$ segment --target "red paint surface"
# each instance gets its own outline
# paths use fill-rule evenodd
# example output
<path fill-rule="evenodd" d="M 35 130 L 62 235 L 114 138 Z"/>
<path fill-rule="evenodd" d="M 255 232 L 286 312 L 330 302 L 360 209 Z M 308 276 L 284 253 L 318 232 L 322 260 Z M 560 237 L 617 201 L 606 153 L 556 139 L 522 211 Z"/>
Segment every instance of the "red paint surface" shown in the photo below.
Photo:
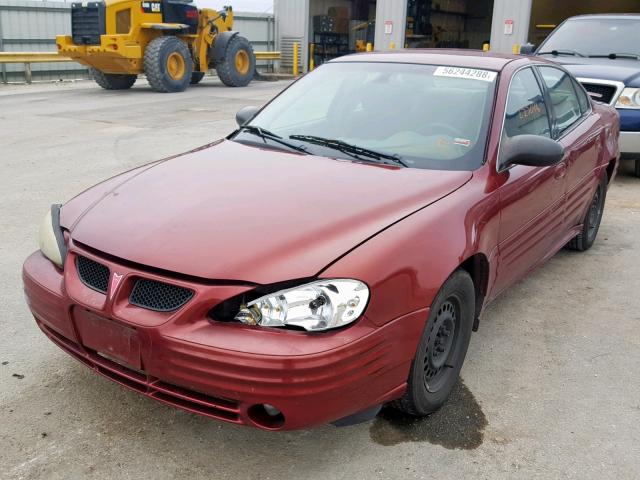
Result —
<path fill-rule="evenodd" d="M 508 80 L 519 67 L 540 60 L 506 56 L 413 52 L 408 53 L 361 55 L 351 61 L 393 61 L 444 64 L 501 71 L 486 163 L 473 173 L 403 169 L 264 150 L 223 141 L 179 157 L 127 172 L 79 195 L 62 207 L 62 225 L 70 231 L 70 252 L 64 274 L 37 251 L 24 264 L 24 284 L 29 305 L 40 327 L 54 342 L 95 371 L 152 398 L 214 418 L 266 428 L 303 428 L 332 421 L 401 396 L 430 304 L 445 280 L 466 260 L 474 256 L 485 260 L 488 267 L 481 280 L 485 304 L 558 251 L 578 230 L 598 182 L 609 163 L 618 159 L 618 117 L 612 108 L 594 105 L 593 114 L 562 139 L 567 154 L 561 164 L 548 168 L 516 167 L 498 174 L 496 164 Z M 262 284 L 315 276 L 323 278 L 358 278 L 371 286 L 371 299 L 364 316 L 347 329 L 313 334 L 209 321 L 208 312 L 220 302 Z M 130 305 L 127 300 L 135 277 L 156 279 L 194 289 L 195 297 L 176 313 L 157 313 Z M 122 277 L 105 296 L 80 283 L 73 262 L 77 253 L 97 260 Z M 274 404 L 286 417 L 282 426 L 257 425 L 250 406 L 262 403 Z"/>

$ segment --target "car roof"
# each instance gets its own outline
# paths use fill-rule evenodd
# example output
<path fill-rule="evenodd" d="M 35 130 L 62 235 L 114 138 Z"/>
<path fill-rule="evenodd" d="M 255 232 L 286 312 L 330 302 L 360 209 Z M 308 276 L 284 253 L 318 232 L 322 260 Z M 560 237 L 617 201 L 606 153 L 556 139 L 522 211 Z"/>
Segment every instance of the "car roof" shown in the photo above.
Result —
<path fill-rule="evenodd" d="M 607 13 L 605 14 L 588 14 L 580 15 L 569 17 L 566 21 L 577 19 L 630 19 L 640 19 L 640 13 Z"/>
<path fill-rule="evenodd" d="M 454 49 L 404 49 L 396 51 L 360 53 L 343 56 L 333 60 L 329 63 L 357 62 L 404 63 L 434 65 L 440 65 L 500 71 L 509 63 L 516 60 L 526 61 L 529 57 L 517 55 L 510 55 L 476 50 Z"/>

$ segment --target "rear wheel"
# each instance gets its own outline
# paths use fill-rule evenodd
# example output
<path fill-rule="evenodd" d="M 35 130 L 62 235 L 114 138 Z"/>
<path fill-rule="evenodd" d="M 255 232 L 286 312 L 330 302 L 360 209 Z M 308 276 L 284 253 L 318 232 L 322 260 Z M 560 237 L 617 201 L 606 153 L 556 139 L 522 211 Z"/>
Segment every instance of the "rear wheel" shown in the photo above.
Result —
<path fill-rule="evenodd" d="M 445 282 L 432 304 L 428 320 L 416 353 L 409 376 L 407 390 L 404 396 L 392 404 L 396 408 L 410 415 L 419 416 L 427 415 L 439 409 L 446 401 L 458 378 L 468 348 L 474 320 L 475 308 L 475 290 L 473 282 L 469 274 L 462 270 L 458 270 Z"/>
<path fill-rule="evenodd" d="M 252 46 L 246 38 L 236 35 L 229 41 L 222 61 L 216 65 L 217 72 L 220 79 L 226 86 L 235 87 L 243 87 L 248 85 L 253 78 L 255 69 L 255 57 Z"/>
<path fill-rule="evenodd" d="M 89 70 L 92 77 L 98 85 L 107 90 L 122 90 L 131 88 L 136 81 L 138 75 L 116 74 L 108 74 L 94 68 L 90 68 Z"/>
<path fill-rule="evenodd" d="M 180 92 L 185 90 L 191 81 L 193 68 L 193 63 L 189 49 L 185 43 L 177 37 L 171 36 L 163 36 L 155 39 L 150 42 L 147 47 L 144 54 L 144 70 L 150 85 L 156 91 L 165 93 L 172 92 Z"/>
<path fill-rule="evenodd" d="M 205 74 L 204 72 L 193 72 L 191 76 L 190 84 L 194 85 L 197 84 L 204 78 Z"/>
<path fill-rule="evenodd" d="M 636 160 L 635 161 L 635 168 L 634 172 L 636 177 L 640 178 L 640 159 Z"/>
<path fill-rule="evenodd" d="M 567 244 L 569 249 L 577 251 L 586 251 L 592 247 L 597 236 L 604 210 L 607 190 L 608 178 L 605 172 L 597 188 L 588 211 L 584 220 L 581 232 Z"/>

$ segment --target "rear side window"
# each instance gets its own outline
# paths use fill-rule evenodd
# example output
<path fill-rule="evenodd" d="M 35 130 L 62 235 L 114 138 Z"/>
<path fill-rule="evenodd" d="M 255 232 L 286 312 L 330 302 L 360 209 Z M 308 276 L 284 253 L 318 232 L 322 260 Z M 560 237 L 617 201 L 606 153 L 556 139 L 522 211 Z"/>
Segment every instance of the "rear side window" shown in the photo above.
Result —
<path fill-rule="evenodd" d="M 591 108 L 591 104 L 587 94 L 584 88 L 575 80 L 573 80 L 573 84 L 577 95 L 581 111 L 583 115 L 589 112 Z"/>
<path fill-rule="evenodd" d="M 507 102 L 504 129 L 504 134 L 508 137 L 513 137 L 525 134 L 530 134 L 550 137 L 550 122 L 542 91 L 531 68 L 526 68 L 516 73 L 511 81 Z"/>
<path fill-rule="evenodd" d="M 556 68 L 550 67 L 539 67 L 540 72 L 549 92 L 553 111 L 557 123 L 558 133 L 560 134 L 572 126 L 581 118 L 582 114 L 579 101 L 573 86 L 573 82 L 570 76 L 565 72 Z"/>

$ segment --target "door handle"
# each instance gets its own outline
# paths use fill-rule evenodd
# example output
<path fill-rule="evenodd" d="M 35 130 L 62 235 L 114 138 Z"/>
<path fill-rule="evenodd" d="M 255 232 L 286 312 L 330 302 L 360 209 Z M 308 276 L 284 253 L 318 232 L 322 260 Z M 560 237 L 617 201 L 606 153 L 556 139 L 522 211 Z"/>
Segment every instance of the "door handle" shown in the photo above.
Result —
<path fill-rule="evenodd" d="M 567 170 L 567 166 L 565 162 L 563 161 L 555 167 L 554 174 L 554 178 L 558 180 L 562 179 L 566 176 Z"/>

